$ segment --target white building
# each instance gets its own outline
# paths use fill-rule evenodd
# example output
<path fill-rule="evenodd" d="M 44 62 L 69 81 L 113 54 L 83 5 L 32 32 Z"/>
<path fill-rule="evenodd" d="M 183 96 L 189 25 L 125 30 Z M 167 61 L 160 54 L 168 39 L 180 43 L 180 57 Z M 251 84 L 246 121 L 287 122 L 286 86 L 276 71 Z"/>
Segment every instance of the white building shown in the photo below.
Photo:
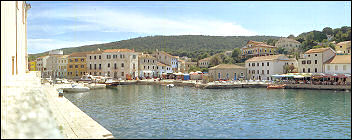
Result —
<path fill-rule="evenodd" d="M 102 52 L 99 48 L 95 51 L 94 51 L 87 53 L 87 59 L 86 57 L 87 67 L 87 71 L 90 75 L 99 76 L 103 76 L 102 71 L 102 54 L 103 50 Z"/>
<path fill-rule="evenodd" d="M 286 71 L 284 71 L 284 66 L 287 65 L 293 65 L 297 68 L 297 60 L 288 58 L 288 57 L 282 54 L 278 54 L 280 55 L 272 55 L 256 57 L 251 58 L 245 61 L 245 66 L 247 69 L 247 73 L 248 79 L 261 80 L 272 80 L 272 79 L 271 75 L 278 74 L 282 74 Z"/>
<path fill-rule="evenodd" d="M 29 10 L 31 6 L 24 1 L 1 1 L 1 85 L 2 87 L 15 76 L 24 75 L 28 72 L 28 64 L 27 43 L 27 10 Z"/>
<path fill-rule="evenodd" d="M 154 55 L 157 59 L 157 61 L 158 61 L 164 64 L 169 65 L 172 67 L 172 71 L 174 72 L 178 72 L 179 67 L 177 66 L 179 66 L 178 62 L 179 58 L 178 56 L 173 56 L 163 51 L 159 51 L 157 50 Z"/>
<path fill-rule="evenodd" d="M 36 60 L 36 69 L 37 71 L 41 71 L 41 77 L 46 77 L 47 73 L 46 72 L 47 64 L 46 66 L 47 62 L 47 59 L 50 57 L 48 56 L 40 56 L 42 57 L 38 57 Z"/>
<path fill-rule="evenodd" d="M 351 74 L 351 55 L 336 55 L 333 59 L 325 64 L 324 63 L 325 73 L 334 74 Z"/>
<path fill-rule="evenodd" d="M 57 66 L 57 70 L 55 76 L 55 77 L 64 78 L 68 77 L 67 76 L 67 72 L 68 56 L 70 55 L 61 55 L 63 56 L 59 56 L 57 59 L 57 63 L 56 63 L 58 67 Z"/>
<path fill-rule="evenodd" d="M 104 50 L 102 54 L 101 53 L 102 61 L 102 74 L 105 76 L 124 79 L 132 79 L 138 77 L 138 52 L 134 52 L 134 50 L 126 49 L 107 49 L 109 50 Z"/>
<path fill-rule="evenodd" d="M 325 72 L 324 65 L 326 63 L 335 56 L 335 51 L 328 47 L 329 48 L 325 48 L 311 49 L 307 51 L 303 54 L 302 53 L 300 57 L 298 60 L 298 68 L 299 68 L 298 72 L 303 73 L 323 73 Z"/>
<path fill-rule="evenodd" d="M 140 54 L 138 57 L 138 62 L 139 77 L 148 78 L 146 77 L 152 78 L 153 76 L 157 76 L 156 72 L 157 70 L 157 59 L 150 54 Z"/>

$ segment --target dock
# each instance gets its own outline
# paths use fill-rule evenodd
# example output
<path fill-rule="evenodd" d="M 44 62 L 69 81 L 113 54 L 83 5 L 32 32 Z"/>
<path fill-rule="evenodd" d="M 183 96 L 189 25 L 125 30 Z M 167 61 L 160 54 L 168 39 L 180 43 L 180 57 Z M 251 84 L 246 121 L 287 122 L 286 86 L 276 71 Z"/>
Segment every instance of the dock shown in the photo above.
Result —
<path fill-rule="evenodd" d="M 54 115 L 58 125 L 61 132 L 66 138 L 71 139 L 115 139 L 111 132 L 106 129 L 86 114 L 82 111 L 76 106 L 64 97 L 58 97 L 58 93 L 55 88 L 51 85 L 43 85 L 43 89 L 46 94 L 48 99 L 49 105 Z"/>

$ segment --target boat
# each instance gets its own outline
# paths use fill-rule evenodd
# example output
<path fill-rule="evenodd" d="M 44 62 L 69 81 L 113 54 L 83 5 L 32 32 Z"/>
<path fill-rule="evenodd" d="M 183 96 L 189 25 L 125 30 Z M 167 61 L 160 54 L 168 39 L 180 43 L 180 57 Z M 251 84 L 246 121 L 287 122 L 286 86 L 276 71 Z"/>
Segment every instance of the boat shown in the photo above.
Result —
<path fill-rule="evenodd" d="M 81 86 L 73 85 L 71 86 L 73 87 L 68 87 L 60 88 L 65 92 L 85 92 L 90 90 L 90 88 Z"/>
<path fill-rule="evenodd" d="M 275 85 L 269 84 L 267 87 L 267 89 L 284 89 L 286 85 L 285 84 L 279 85 Z"/>
<path fill-rule="evenodd" d="M 174 84 L 170 84 L 166 85 L 166 86 L 170 88 L 174 87 Z"/>

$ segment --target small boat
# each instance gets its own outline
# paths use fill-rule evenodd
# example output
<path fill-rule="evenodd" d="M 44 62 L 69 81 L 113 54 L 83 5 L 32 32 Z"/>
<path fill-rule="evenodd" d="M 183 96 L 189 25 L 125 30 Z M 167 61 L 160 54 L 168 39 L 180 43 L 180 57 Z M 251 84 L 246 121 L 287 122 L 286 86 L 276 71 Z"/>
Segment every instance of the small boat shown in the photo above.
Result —
<path fill-rule="evenodd" d="M 174 84 L 170 84 L 166 85 L 166 86 L 170 88 L 174 87 Z"/>
<path fill-rule="evenodd" d="M 78 86 L 76 85 L 72 85 L 72 87 L 68 87 L 62 88 L 64 92 L 85 92 L 90 90 L 90 88 L 86 87 Z"/>
<path fill-rule="evenodd" d="M 284 89 L 286 85 L 285 84 L 279 85 L 275 85 L 269 84 L 267 87 L 267 89 Z"/>

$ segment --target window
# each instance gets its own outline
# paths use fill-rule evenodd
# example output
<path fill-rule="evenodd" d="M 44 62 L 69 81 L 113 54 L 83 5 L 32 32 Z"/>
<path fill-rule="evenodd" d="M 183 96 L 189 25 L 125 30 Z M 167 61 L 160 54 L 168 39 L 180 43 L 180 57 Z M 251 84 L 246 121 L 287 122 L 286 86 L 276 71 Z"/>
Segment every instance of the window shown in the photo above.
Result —
<path fill-rule="evenodd" d="M 135 69 L 135 64 L 133 62 L 133 69 Z M 153 68 L 154 70 L 154 65 Z"/>
<path fill-rule="evenodd" d="M 310 57 L 310 55 L 307 56 Z"/>
<path fill-rule="evenodd" d="M 75 59 L 75 62 L 78 62 L 78 59 Z"/>
<path fill-rule="evenodd" d="M 311 64 L 311 60 L 307 60 L 307 64 Z"/>
<path fill-rule="evenodd" d="M 305 73 L 305 68 L 302 69 L 303 73 Z"/>
<path fill-rule="evenodd" d="M 92 68 L 92 64 L 90 64 L 90 71 Z"/>
<path fill-rule="evenodd" d="M 121 76 L 124 76 L 124 72 L 121 72 Z"/>
<path fill-rule="evenodd" d="M 342 48 L 342 46 L 339 47 Z"/>
<path fill-rule="evenodd" d="M 315 60 L 315 64 L 317 64 L 317 60 Z"/>
<path fill-rule="evenodd" d="M 84 59 L 81 59 L 81 62 L 84 62 Z"/>
<path fill-rule="evenodd" d="M 269 66 L 269 62 L 267 62 L 267 66 Z"/>
<path fill-rule="evenodd" d="M 315 72 L 317 72 L 317 68 L 315 68 Z"/>
<path fill-rule="evenodd" d="M 259 63 L 257 63 L 257 66 L 259 66 Z"/>
<path fill-rule="evenodd" d="M 146 69 L 146 66 L 144 66 L 144 69 Z"/>
<path fill-rule="evenodd" d="M 269 74 L 269 70 L 267 70 L 267 74 Z"/>
<path fill-rule="evenodd" d="M 262 74 L 264 74 L 264 70 L 262 70 Z"/>
<path fill-rule="evenodd" d="M 101 64 L 99 64 L 99 71 L 101 68 Z"/>
<path fill-rule="evenodd" d="M 117 69 L 117 66 L 115 62 L 114 65 L 114 69 Z"/>
<path fill-rule="evenodd" d="M 108 63 L 108 68 L 110 68 L 110 63 Z"/>
<path fill-rule="evenodd" d="M 252 70 L 252 74 L 255 74 L 255 70 Z"/>
<path fill-rule="evenodd" d="M 75 65 L 75 68 L 78 68 L 78 65 Z"/>
<path fill-rule="evenodd" d="M 101 59 L 101 55 L 99 55 L 99 59 Z"/>
<path fill-rule="evenodd" d="M 84 65 L 81 65 L 81 68 L 84 68 Z"/>
<path fill-rule="evenodd" d="M 248 73 L 252 72 L 250 71 L 249 69 Z"/>
<path fill-rule="evenodd" d="M 71 62 L 73 62 L 73 60 L 71 59 L 68 60 Z"/>
<path fill-rule="evenodd" d="M 96 71 L 96 64 L 94 64 L 94 68 Z"/>
<path fill-rule="evenodd" d="M 308 73 L 310 73 L 310 68 L 308 68 Z"/>
<path fill-rule="evenodd" d="M 252 63 L 252 66 L 255 66 L 255 63 Z"/>
<path fill-rule="evenodd" d="M 251 66 L 249 62 L 249 68 Z"/>
<path fill-rule="evenodd" d="M 264 63 L 262 63 L 262 66 L 264 66 Z"/>
<path fill-rule="evenodd" d="M 94 59 L 96 59 L 96 56 L 94 56 Z"/>
<path fill-rule="evenodd" d="M 120 56 L 121 60 L 123 58 L 121 53 Z"/>
<path fill-rule="evenodd" d="M 111 59 L 111 55 L 107 55 L 107 57 L 106 55 L 107 59 Z"/>
<path fill-rule="evenodd" d="M 259 74 L 259 70 L 257 70 L 257 74 Z"/>
<path fill-rule="evenodd" d="M 69 65 L 69 68 L 73 68 L 73 66 L 71 65 Z"/>
<path fill-rule="evenodd" d="M 124 67 L 124 63 L 121 63 L 121 67 L 123 68 Z"/>
<path fill-rule="evenodd" d="M 91 55 L 90 58 L 89 56 L 90 60 L 92 59 Z"/>
<path fill-rule="evenodd" d="M 317 56 L 317 54 L 314 55 Z"/>
<path fill-rule="evenodd" d="M 136 55 L 133 55 L 133 59 L 136 59 Z"/>
<path fill-rule="evenodd" d="M 303 59 L 302 64 L 306 64 L 306 61 L 304 60 Z"/>

